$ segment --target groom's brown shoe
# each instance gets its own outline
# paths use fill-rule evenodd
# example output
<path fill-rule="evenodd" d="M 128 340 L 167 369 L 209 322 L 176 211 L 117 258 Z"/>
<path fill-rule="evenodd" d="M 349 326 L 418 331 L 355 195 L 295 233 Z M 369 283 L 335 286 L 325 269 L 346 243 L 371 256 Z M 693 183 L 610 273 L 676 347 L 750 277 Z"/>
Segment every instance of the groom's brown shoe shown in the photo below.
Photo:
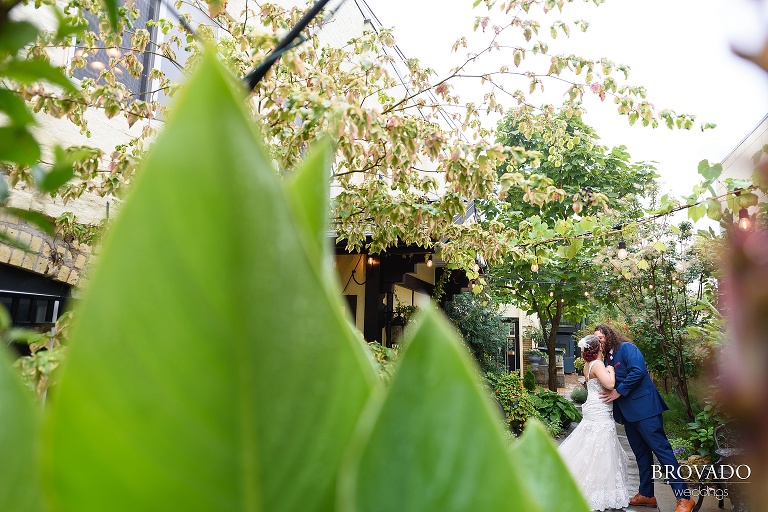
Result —
<path fill-rule="evenodd" d="M 681 498 L 677 500 L 677 506 L 673 512 L 691 512 L 695 505 L 695 500 L 688 498 Z"/>
<path fill-rule="evenodd" d="M 652 507 L 657 508 L 657 501 L 655 497 L 647 497 L 642 495 L 639 493 L 630 499 L 629 504 L 633 506 L 641 506 Z"/>

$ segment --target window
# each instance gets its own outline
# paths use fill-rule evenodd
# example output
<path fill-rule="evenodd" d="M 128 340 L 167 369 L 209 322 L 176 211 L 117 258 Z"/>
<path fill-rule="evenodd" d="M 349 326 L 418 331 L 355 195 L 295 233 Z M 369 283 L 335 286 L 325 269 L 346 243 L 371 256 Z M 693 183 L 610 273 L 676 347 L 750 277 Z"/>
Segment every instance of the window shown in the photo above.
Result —
<path fill-rule="evenodd" d="M 92 78 L 97 84 L 104 85 L 104 79 L 100 77 L 101 72 L 109 66 L 110 58 L 120 58 L 130 46 L 131 37 L 136 30 L 143 29 L 149 30 L 151 39 L 155 32 L 154 27 L 147 27 L 147 22 L 157 18 L 158 8 L 160 4 L 160 0 L 135 0 L 134 6 L 139 10 L 139 18 L 133 22 L 133 28 L 127 27 L 124 33 L 121 46 L 117 48 L 104 48 L 104 42 L 98 41 L 95 45 L 103 48 L 89 51 L 85 67 L 75 69 L 73 75 L 77 79 Z M 138 100 L 150 101 L 150 84 L 149 74 L 154 64 L 153 53 L 145 52 L 138 57 L 144 69 L 139 77 L 134 77 L 119 65 L 114 68 L 115 79 L 125 85 L 132 95 L 129 101 Z M 94 15 L 85 14 L 89 24 L 89 30 L 99 34 L 99 21 Z M 83 49 L 81 44 L 76 50 L 76 55 L 82 55 Z"/>

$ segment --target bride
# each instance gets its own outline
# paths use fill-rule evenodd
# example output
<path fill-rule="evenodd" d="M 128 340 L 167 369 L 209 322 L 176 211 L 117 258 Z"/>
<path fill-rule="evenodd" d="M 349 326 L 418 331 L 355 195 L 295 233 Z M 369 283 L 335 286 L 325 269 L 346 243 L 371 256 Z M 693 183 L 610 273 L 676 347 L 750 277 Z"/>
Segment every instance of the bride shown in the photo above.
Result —
<path fill-rule="evenodd" d="M 570 435 L 561 443 L 558 449 L 592 510 L 620 509 L 628 506 L 627 471 L 628 459 L 618 439 L 611 403 L 603 403 L 598 396 L 600 391 L 613 389 L 615 384 L 614 368 L 603 364 L 603 345 L 595 335 L 588 335 L 579 341 L 583 359 L 589 364 L 583 369 L 589 396 L 582 407 L 583 419 Z"/>

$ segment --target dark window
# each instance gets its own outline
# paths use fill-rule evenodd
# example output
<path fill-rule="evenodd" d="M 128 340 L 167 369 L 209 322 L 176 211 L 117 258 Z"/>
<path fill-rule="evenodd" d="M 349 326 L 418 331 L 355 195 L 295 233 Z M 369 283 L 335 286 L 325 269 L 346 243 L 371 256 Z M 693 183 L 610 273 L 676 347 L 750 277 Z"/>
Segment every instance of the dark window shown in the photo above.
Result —
<path fill-rule="evenodd" d="M 111 57 L 121 57 L 130 46 L 131 37 L 136 30 L 143 29 L 149 30 L 151 39 L 154 34 L 154 27 L 147 27 L 147 21 L 157 19 L 159 0 L 135 0 L 134 6 L 139 10 L 139 18 L 133 22 L 133 27 L 126 27 L 120 48 L 102 49 L 88 53 L 85 67 L 74 69 L 74 77 L 79 79 L 90 78 L 95 80 L 100 85 L 104 84 L 104 80 L 99 78 L 100 74 L 109 64 Z M 128 100 L 140 100 L 149 101 L 149 95 L 151 82 L 149 76 L 154 64 L 153 53 L 145 52 L 138 57 L 143 66 L 143 70 L 139 77 L 132 76 L 121 66 L 116 66 L 114 71 L 116 80 L 123 84 L 131 91 L 132 95 Z M 86 12 L 86 18 L 89 24 L 89 30 L 99 34 L 99 26 L 98 19 Z M 103 42 L 97 41 L 96 46 L 105 47 Z M 118 4 L 122 4 L 123 0 L 118 0 Z"/>

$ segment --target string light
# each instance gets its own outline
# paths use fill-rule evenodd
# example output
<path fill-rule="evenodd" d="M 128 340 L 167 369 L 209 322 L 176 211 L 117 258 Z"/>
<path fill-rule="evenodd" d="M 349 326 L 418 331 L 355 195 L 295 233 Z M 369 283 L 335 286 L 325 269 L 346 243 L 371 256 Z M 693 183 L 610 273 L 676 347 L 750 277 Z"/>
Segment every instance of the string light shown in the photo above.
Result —
<path fill-rule="evenodd" d="M 368 264 L 369 266 L 373 266 L 375 262 L 375 260 L 371 255 L 368 259 Z"/>
<path fill-rule="evenodd" d="M 587 291 L 585 291 L 584 294 L 585 297 L 589 297 L 589 292 Z"/>
<path fill-rule="evenodd" d="M 751 226 L 751 222 L 749 216 L 748 210 L 745 208 L 741 208 L 739 211 L 739 216 L 738 227 L 743 231 L 748 231 Z"/>
<path fill-rule="evenodd" d="M 426 263 L 427 267 L 431 268 L 433 265 L 433 260 L 431 255 L 430 254 L 427 258 Z"/>
<path fill-rule="evenodd" d="M 617 257 L 622 260 L 626 258 L 627 256 L 626 242 L 622 239 L 619 241 L 618 248 Z"/>
<path fill-rule="evenodd" d="M 539 270 L 539 266 L 538 259 L 536 259 L 536 260 L 531 266 L 531 271 L 534 272 L 538 272 Z"/>

